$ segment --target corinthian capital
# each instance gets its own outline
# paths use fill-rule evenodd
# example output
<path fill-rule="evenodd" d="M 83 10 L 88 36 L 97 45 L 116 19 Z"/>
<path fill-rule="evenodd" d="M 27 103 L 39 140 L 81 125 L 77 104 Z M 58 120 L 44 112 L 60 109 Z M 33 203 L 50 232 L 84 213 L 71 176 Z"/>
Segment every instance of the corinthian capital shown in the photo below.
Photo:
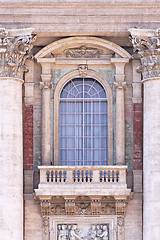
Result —
<path fill-rule="evenodd" d="M 137 54 L 141 61 L 141 64 L 137 69 L 138 72 L 142 72 L 143 76 L 143 79 L 155 77 L 159 77 L 160 75 L 160 29 L 154 30 L 136 29 L 132 29 L 130 30 L 131 34 L 131 38 L 130 39 L 133 45 L 134 51 Z"/>
<path fill-rule="evenodd" d="M 31 34 L 32 29 L 27 29 L 11 30 L 7 30 L 4 28 L 0 28 L 0 76 L 3 77 L 11 77 L 22 78 L 22 76 L 23 72 L 28 70 L 25 64 L 26 59 L 28 58 L 31 50 L 33 46 L 32 43 L 35 41 L 36 37 Z"/>

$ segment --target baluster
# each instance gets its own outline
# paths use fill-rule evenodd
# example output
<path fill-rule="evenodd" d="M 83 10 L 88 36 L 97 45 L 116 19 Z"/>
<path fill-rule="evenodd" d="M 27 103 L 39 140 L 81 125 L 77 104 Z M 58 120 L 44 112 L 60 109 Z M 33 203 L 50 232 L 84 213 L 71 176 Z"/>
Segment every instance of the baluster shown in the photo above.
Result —
<path fill-rule="evenodd" d="M 89 174 L 90 174 L 90 182 L 92 182 L 93 172 L 91 170 Z"/>
<path fill-rule="evenodd" d="M 62 171 L 59 171 L 59 182 L 62 182 Z"/>
<path fill-rule="evenodd" d="M 48 183 L 50 179 L 49 180 L 50 176 L 50 172 L 48 170 L 46 173 L 47 181 Z"/>
<path fill-rule="evenodd" d="M 51 171 L 51 182 L 53 182 L 53 179 L 54 173 L 55 172 Z"/>
<path fill-rule="evenodd" d="M 102 182 L 103 173 L 102 170 L 99 172 L 100 176 L 100 182 Z"/>
<path fill-rule="evenodd" d="M 84 182 L 84 171 L 82 169 L 81 174 L 82 182 Z"/>
<path fill-rule="evenodd" d="M 55 171 L 55 182 L 57 182 L 58 178 L 58 173 L 59 172 Z"/>
<path fill-rule="evenodd" d="M 116 174 L 116 182 L 119 182 L 119 171 L 117 169 Z"/>
<path fill-rule="evenodd" d="M 112 182 L 114 182 L 115 173 L 113 169 L 112 174 Z"/>
<path fill-rule="evenodd" d="M 86 182 L 88 182 L 88 171 L 85 172 L 86 178 Z"/>
<path fill-rule="evenodd" d="M 63 171 L 63 182 L 66 182 L 66 171 Z"/>
<path fill-rule="evenodd" d="M 104 182 L 106 182 L 106 171 L 104 171 Z"/>
<path fill-rule="evenodd" d="M 111 173 L 109 169 L 108 174 L 108 182 L 110 182 Z"/>
<path fill-rule="evenodd" d="M 80 182 L 80 171 L 78 169 L 77 174 L 78 182 Z"/>
<path fill-rule="evenodd" d="M 76 181 L 76 171 L 74 169 L 73 174 L 73 179 L 75 183 Z"/>

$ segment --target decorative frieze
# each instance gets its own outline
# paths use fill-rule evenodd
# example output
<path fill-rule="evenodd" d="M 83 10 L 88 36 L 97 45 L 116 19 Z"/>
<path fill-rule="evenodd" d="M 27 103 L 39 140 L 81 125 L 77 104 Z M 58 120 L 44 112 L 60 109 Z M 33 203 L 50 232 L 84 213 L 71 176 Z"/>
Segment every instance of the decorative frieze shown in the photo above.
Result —
<path fill-rule="evenodd" d="M 126 206 L 126 201 L 122 199 L 120 199 L 116 201 L 116 214 L 119 215 L 124 215 L 125 214 Z"/>
<path fill-rule="evenodd" d="M 45 215 L 49 215 L 50 213 L 50 200 L 46 199 L 42 199 L 44 200 L 41 200 L 41 214 L 45 216 Z"/>
<path fill-rule="evenodd" d="M 92 199 L 91 201 L 91 205 L 92 215 L 97 215 L 101 214 L 101 203 L 100 199 Z"/>
<path fill-rule="evenodd" d="M 67 58 L 71 57 L 72 58 L 100 58 L 101 54 L 102 54 L 102 50 L 95 48 L 89 48 L 85 46 L 82 46 L 78 48 L 71 48 L 64 51 L 65 54 Z"/>
<path fill-rule="evenodd" d="M 75 200 L 73 199 L 66 199 L 65 202 L 65 211 L 67 215 L 74 215 L 75 211 Z"/>
<path fill-rule="evenodd" d="M 25 64 L 26 59 L 30 56 L 30 52 L 33 46 L 32 42 L 33 43 L 36 39 L 36 36 L 28 33 L 26 34 L 22 34 L 18 36 L 13 36 L 13 34 L 10 35 L 8 31 L 4 28 L 1 28 L 0 31 L 0 76 L 3 77 L 9 77 L 22 78 L 22 75 L 24 71 L 28 71 L 28 69 L 26 65 Z"/>
<path fill-rule="evenodd" d="M 139 57 L 141 61 L 141 65 L 137 67 L 137 71 L 142 73 L 143 75 L 143 79 L 155 77 L 159 77 L 160 75 L 160 29 L 154 30 L 153 30 L 149 35 L 147 29 L 146 31 L 141 29 L 131 29 L 130 32 L 131 32 L 131 36 L 130 39 L 133 45 L 135 55 L 136 53 L 138 57 Z"/>
<path fill-rule="evenodd" d="M 53 197 L 50 199 L 42 199 L 41 202 L 41 212 L 42 216 L 57 215 L 85 215 L 83 216 L 92 215 L 125 215 L 126 201 L 127 200 L 118 198 L 116 201 L 114 197 L 105 197 L 97 198 L 85 196 L 78 196 L 74 198 L 64 198 L 60 196 L 55 196 L 57 197 Z"/>

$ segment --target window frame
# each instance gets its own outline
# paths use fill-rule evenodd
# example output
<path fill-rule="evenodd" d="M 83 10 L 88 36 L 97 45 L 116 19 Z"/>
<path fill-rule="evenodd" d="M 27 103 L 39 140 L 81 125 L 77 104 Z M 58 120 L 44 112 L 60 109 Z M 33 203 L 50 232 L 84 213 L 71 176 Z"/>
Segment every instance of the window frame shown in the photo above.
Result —
<path fill-rule="evenodd" d="M 75 78 L 79 78 L 79 71 L 75 70 L 77 71 L 70 72 L 59 81 L 55 89 L 54 96 L 54 165 L 57 166 L 59 165 L 59 120 L 60 94 L 63 88 L 67 83 L 68 82 Z M 99 74 L 91 70 L 89 70 L 87 71 L 87 75 L 86 77 L 92 78 L 99 82 L 102 86 L 106 92 L 107 96 L 108 108 L 108 165 L 113 165 L 113 125 L 112 106 L 112 91 L 110 86 L 106 79 L 105 79 Z"/>

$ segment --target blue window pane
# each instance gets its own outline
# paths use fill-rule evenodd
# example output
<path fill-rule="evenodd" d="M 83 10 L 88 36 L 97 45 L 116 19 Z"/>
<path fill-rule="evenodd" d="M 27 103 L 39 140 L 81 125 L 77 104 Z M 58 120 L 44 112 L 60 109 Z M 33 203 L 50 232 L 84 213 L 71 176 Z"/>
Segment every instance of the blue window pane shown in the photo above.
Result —
<path fill-rule="evenodd" d="M 101 160 L 106 160 L 107 158 L 107 150 L 101 150 Z"/>
<path fill-rule="evenodd" d="M 93 124 L 99 124 L 99 114 L 93 114 Z"/>
<path fill-rule="evenodd" d="M 101 160 L 100 157 L 100 151 L 98 150 L 93 150 L 93 160 L 97 160 L 97 161 Z"/>
<path fill-rule="evenodd" d="M 88 127 L 84 127 L 84 136 L 91 136 L 91 126 L 86 126 Z"/>
<path fill-rule="evenodd" d="M 101 126 L 101 136 L 107 136 L 107 126 Z"/>
<path fill-rule="evenodd" d="M 76 87 L 80 94 L 81 91 L 82 93 L 83 91 L 83 85 L 82 84 L 78 84 L 77 86 L 76 84 Z"/>
<path fill-rule="evenodd" d="M 95 102 L 94 100 L 93 105 L 93 112 L 95 113 L 99 113 L 99 102 Z"/>
<path fill-rule="evenodd" d="M 91 96 L 91 97 L 95 94 L 97 93 L 96 88 L 95 90 L 92 86 L 89 92 Z"/>
<path fill-rule="evenodd" d="M 66 113 L 66 109 L 67 111 L 66 106 L 66 102 L 60 102 L 60 113 Z"/>
<path fill-rule="evenodd" d="M 84 150 L 84 160 L 90 160 L 91 162 L 91 150 Z"/>
<path fill-rule="evenodd" d="M 67 115 L 65 114 L 60 114 L 60 124 L 66 124 L 67 120 Z"/>
<path fill-rule="evenodd" d="M 101 85 L 101 84 L 96 81 L 95 81 L 93 86 L 98 92 L 102 90 L 103 89 Z"/>
<path fill-rule="evenodd" d="M 79 136 L 83 136 L 83 126 L 76 126 L 76 136 L 78 137 Z"/>
<path fill-rule="evenodd" d="M 77 149 L 80 148 L 78 149 L 83 148 L 83 138 L 82 137 L 78 137 L 77 139 L 76 137 L 76 147 Z"/>
<path fill-rule="evenodd" d="M 67 136 L 74 136 L 75 134 L 75 127 L 73 126 L 67 126 L 66 130 L 67 128 Z"/>
<path fill-rule="evenodd" d="M 107 112 L 107 102 L 101 102 L 101 112 L 105 112 L 103 113 Z"/>
<path fill-rule="evenodd" d="M 89 101 L 85 102 L 84 103 L 84 112 L 86 113 L 90 113 L 91 111 L 91 102 L 87 102 Z"/>
<path fill-rule="evenodd" d="M 108 138 L 107 137 L 103 137 L 101 141 L 101 148 L 107 148 L 108 144 Z"/>
<path fill-rule="evenodd" d="M 84 138 L 84 148 L 91 148 L 91 138 Z"/>
<path fill-rule="evenodd" d="M 99 126 L 94 126 L 93 129 L 93 136 L 99 136 Z"/>
<path fill-rule="evenodd" d="M 93 138 L 93 148 L 99 148 L 100 144 L 100 138 L 96 137 L 97 138 Z"/>
<path fill-rule="evenodd" d="M 70 113 L 74 113 L 75 111 L 75 103 L 73 102 L 68 102 L 67 105 L 67 112 Z"/>
<path fill-rule="evenodd" d="M 106 124 L 107 122 L 107 114 L 101 114 L 100 117 L 100 123 L 102 124 Z"/>
<path fill-rule="evenodd" d="M 83 159 L 83 150 L 76 150 L 76 160 L 82 161 Z"/>
<path fill-rule="evenodd" d="M 65 126 L 61 126 L 60 129 L 60 136 L 66 136 L 66 132 L 67 130 Z"/>
<path fill-rule="evenodd" d="M 75 160 L 75 151 L 73 150 L 68 150 L 68 158 L 70 161 Z"/>
<path fill-rule="evenodd" d="M 67 98 L 67 94 L 69 93 L 63 90 L 61 94 L 61 98 Z"/>
<path fill-rule="evenodd" d="M 89 93 L 89 92 L 91 88 L 91 86 L 86 84 L 84 84 L 84 92 Z"/>
<path fill-rule="evenodd" d="M 91 114 L 84 114 L 84 123 L 85 125 L 88 124 L 86 125 L 91 124 Z"/>
<path fill-rule="evenodd" d="M 75 122 L 75 114 L 69 114 L 71 115 L 67 115 L 67 124 L 74 124 Z"/>
<path fill-rule="evenodd" d="M 66 160 L 67 158 L 67 150 L 60 150 L 60 160 Z"/>
<path fill-rule="evenodd" d="M 60 139 L 60 148 L 67 148 L 67 142 L 66 138 L 62 137 Z"/>
<path fill-rule="evenodd" d="M 82 113 L 83 111 L 83 102 L 76 102 L 76 105 L 74 111 L 77 113 Z"/>
<path fill-rule="evenodd" d="M 83 123 L 83 114 L 76 114 L 75 116 L 76 122 L 75 120 L 76 125 L 82 125 Z"/>
<path fill-rule="evenodd" d="M 69 137 L 68 138 L 67 142 L 68 148 L 75 148 L 75 138 L 71 137 L 73 138 Z"/>
<path fill-rule="evenodd" d="M 100 98 L 106 98 L 106 94 L 104 90 L 100 91 L 99 94 Z"/>

